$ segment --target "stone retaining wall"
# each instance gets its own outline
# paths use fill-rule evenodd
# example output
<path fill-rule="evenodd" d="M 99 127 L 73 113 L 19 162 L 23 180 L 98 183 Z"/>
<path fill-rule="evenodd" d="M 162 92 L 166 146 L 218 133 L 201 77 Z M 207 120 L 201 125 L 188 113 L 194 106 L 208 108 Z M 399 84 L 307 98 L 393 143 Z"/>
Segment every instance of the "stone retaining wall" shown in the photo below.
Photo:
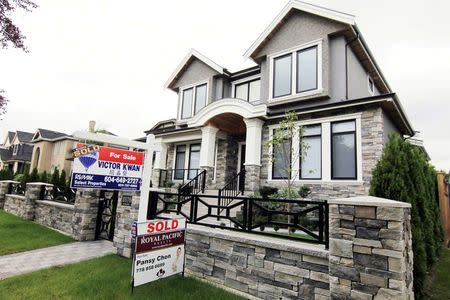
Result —
<path fill-rule="evenodd" d="M 113 243 L 117 250 L 117 254 L 123 256 L 127 257 L 131 257 L 132 252 L 131 247 L 132 247 L 131 238 L 131 226 L 134 221 L 138 219 L 138 212 L 140 196 L 140 193 L 119 193 L 119 197 L 116 216 L 116 224 L 115 226 Z M 130 206 L 124 204 L 123 200 L 123 196 L 132 196 L 132 201 Z"/>
<path fill-rule="evenodd" d="M 3 209 L 7 212 L 21 217 L 26 219 L 31 220 L 34 218 L 34 201 L 27 201 L 26 197 L 24 196 L 18 195 L 14 195 L 6 194 L 5 196 L 5 200 Z"/>
<path fill-rule="evenodd" d="M 186 248 L 186 270 L 191 274 L 260 298 L 269 299 L 329 299 L 328 253 L 323 246 L 307 244 L 271 238 L 265 238 L 255 235 L 217 229 L 213 229 L 197 226 L 189 226 L 187 235 Z"/>
<path fill-rule="evenodd" d="M 73 227 L 74 205 L 49 201 L 41 200 L 37 200 L 36 203 L 34 221 L 52 228 L 54 228 L 64 232 L 70 235 L 73 235 Z"/>

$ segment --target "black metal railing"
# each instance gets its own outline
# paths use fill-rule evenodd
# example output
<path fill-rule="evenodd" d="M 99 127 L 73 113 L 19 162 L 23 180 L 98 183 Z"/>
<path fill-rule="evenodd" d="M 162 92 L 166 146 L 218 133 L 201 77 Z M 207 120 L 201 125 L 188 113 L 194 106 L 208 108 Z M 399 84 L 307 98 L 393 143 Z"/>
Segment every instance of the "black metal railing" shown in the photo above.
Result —
<path fill-rule="evenodd" d="M 178 181 L 177 182 L 181 181 L 181 185 L 182 183 L 183 185 L 186 180 L 190 180 L 197 176 L 200 172 L 202 170 L 198 169 L 169 169 L 165 170 L 161 169 L 159 171 L 160 173 L 158 185 L 160 187 L 171 187 L 174 185 L 174 181 Z"/>
<path fill-rule="evenodd" d="M 61 189 L 57 187 L 49 185 L 43 185 L 41 189 L 41 193 L 40 198 L 42 200 L 46 200 L 53 201 L 70 204 L 74 204 L 76 195 L 76 190 L 74 189 L 69 188 Z"/>
<path fill-rule="evenodd" d="M 228 206 L 239 194 L 243 195 L 245 187 L 245 170 L 241 170 L 240 172 L 235 175 L 227 182 L 223 188 L 219 189 L 218 194 L 218 206 Z M 223 209 L 218 212 L 219 216 Z"/>
<path fill-rule="evenodd" d="M 187 197 L 191 195 L 195 195 L 200 193 L 201 192 L 203 193 L 205 189 L 206 179 L 206 170 L 203 170 L 196 176 L 188 182 L 182 185 L 178 188 L 178 194 L 184 197 Z"/>
<path fill-rule="evenodd" d="M 149 195 L 149 202 L 147 214 L 148 219 L 157 218 L 160 213 L 174 213 L 182 215 L 186 218 L 188 223 L 220 228 L 269 236 L 322 244 L 328 247 L 328 203 L 324 201 L 285 199 L 264 199 L 260 198 L 236 196 L 232 204 L 227 206 L 214 204 L 219 196 L 213 195 L 192 195 L 183 198 L 180 194 L 151 191 Z M 219 223 L 210 221 L 218 218 L 229 220 L 229 226 L 225 222 Z"/>
<path fill-rule="evenodd" d="M 8 194 L 19 195 L 25 195 L 26 185 L 26 184 L 18 182 L 11 182 L 8 187 Z"/>

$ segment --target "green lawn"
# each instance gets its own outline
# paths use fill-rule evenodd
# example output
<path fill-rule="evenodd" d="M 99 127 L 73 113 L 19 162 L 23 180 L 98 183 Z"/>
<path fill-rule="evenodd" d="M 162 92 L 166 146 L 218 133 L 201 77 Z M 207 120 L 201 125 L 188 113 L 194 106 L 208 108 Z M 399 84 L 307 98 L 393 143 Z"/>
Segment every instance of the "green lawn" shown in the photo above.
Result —
<path fill-rule="evenodd" d="M 28 221 L 16 216 L 0 210 L 0 255 L 2 255 L 19 252 L 57 245 L 66 243 L 73 242 L 72 238 L 59 233 L 44 226 Z"/>
<path fill-rule="evenodd" d="M 431 278 L 430 282 L 428 282 L 428 289 L 427 293 L 430 299 L 435 300 L 450 299 L 450 249 L 444 249 L 441 256 L 437 262 L 436 267 Z"/>
<path fill-rule="evenodd" d="M 175 276 L 137 287 L 132 296 L 130 285 L 131 260 L 114 255 L 111 255 L 65 266 L 51 268 L 7 279 L 0 281 L 0 299 L 7 299 L 177 299 L 190 299 L 194 300 L 207 299 L 221 300 L 230 299 L 243 299 L 223 290 L 190 277 Z"/>

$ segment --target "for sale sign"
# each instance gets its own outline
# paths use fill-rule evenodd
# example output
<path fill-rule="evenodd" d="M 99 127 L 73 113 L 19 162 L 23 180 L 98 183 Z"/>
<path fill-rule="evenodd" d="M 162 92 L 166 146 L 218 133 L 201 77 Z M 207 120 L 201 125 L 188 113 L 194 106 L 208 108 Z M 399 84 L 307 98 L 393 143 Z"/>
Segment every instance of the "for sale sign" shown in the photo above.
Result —
<path fill-rule="evenodd" d="M 133 271 L 133 284 L 136 286 L 180 273 L 184 272 L 184 253 L 186 220 L 181 218 L 174 218 L 176 219 L 153 220 L 137 224 L 137 237 L 135 245 L 135 253 Z"/>
<path fill-rule="evenodd" d="M 143 167 L 144 153 L 95 145 L 89 145 L 79 144 L 73 151 L 73 155 L 74 159 L 71 180 L 71 188 L 94 188 L 114 190 L 140 190 Z"/>

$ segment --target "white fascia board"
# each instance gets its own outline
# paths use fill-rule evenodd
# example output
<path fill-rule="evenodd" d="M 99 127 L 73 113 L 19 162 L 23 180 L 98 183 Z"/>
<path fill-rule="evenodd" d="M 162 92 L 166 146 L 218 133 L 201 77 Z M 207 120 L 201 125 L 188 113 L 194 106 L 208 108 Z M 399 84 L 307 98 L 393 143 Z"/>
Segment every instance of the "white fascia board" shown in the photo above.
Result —
<path fill-rule="evenodd" d="M 222 74 L 224 73 L 224 68 L 214 62 L 210 59 L 205 56 L 194 49 L 191 49 L 178 66 L 166 82 L 164 86 L 164 87 L 169 89 L 171 84 L 178 75 L 180 72 L 184 67 L 192 56 L 193 56 L 200 60 L 219 73 Z"/>
<path fill-rule="evenodd" d="M 282 10 L 251 46 L 244 54 L 244 58 L 250 58 L 254 52 L 259 46 L 275 28 L 288 13 L 291 9 L 295 9 L 323 17 L 340 22 L 346 24 L 351 25 L 355 25 L 355 19 L 353 15 L 348 14 L 325 8 L 314 5 L 307 3 L 294 0 L 290 0 L 287 4 Z"/>
<path fill-rule="evenodd" d="M 103 143 L 118 145 L 122 146 L 135 148 L 140 149 L 148 149 L 148 144 L 146 143 L 136 141 L 125 138 L 123 138 L 106 134 L 99 133 L 95 133 L 84 131 L 77 131 L 73 133 L 73 137 L 85 140 L 91 140 Z"/>

